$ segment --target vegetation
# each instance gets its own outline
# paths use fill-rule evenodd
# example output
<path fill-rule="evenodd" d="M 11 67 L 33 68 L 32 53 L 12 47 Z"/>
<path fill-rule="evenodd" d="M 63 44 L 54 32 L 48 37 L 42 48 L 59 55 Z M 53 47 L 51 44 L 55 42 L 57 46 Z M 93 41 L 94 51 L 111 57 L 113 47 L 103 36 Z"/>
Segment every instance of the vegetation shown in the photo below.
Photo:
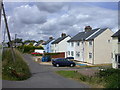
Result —
<path fill-rule="evenodd" d="M 98 88 L 102 87 L 109 88 L 120 88 L 120 79 L 119 74 L 120 76 L 120 70 L 118 69 L 107 69 L 103 70 L 105 69 L 101 70 L 100 69 L 99 73 L 98 73 L 94 76 L 89 76 L 83 75 L 76 71 L 57 71 L 57 73 L 65 77 L 70 78 L 81 81 L 87 83 L 91 85 L 93 85 L 93 87 L 98 87 Z"/>
<path fill-rule="evenodd" d="M 18 46 L 18 49 L 24 53 L 29 53 L 34 52 L 35 49 L 39 49 L 43 50 L 43 47 L 42 46 L 38 46 L 37 48 L 37 46 L 29 45 L 24 45 L 22 46 Z"/>
<path fill-rule="evenodd" d="M 23 80 L 28 79 L 31 75 L 28 67 L 26 63 L 23 59 L 24 59 L 21 54 L 18 50 L 14 50 L 15 57 L 16 61 L 14 63 L 12 58 L 11 55 L 12 57 L 11 51 L 12 50 L 8 48 L 3 51 L 2 64 L 2 79 L 7 80 Z"/>

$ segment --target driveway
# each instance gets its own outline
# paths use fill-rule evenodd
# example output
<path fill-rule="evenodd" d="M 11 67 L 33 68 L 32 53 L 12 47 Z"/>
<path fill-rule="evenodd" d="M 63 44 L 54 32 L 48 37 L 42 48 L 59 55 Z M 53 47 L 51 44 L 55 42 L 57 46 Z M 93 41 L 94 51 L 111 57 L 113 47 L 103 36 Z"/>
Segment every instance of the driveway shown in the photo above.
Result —
<path fill-rule="evenodd" d="M 24 55 L 25 59 L 25 60 L 28 64 L 32 74 L 32 77 L 24 81 L 11 81 L 3 80 L 2 83 L 3 88 L 90 88 L 90 86 L 84 84 L 77 81 L 76 81 L 69 79 L 63 77 L 53 72 L 55 71 L 59 69 L 59 68 L 47 65 L 42 65 L 37 63 L 33 60 L 32 59 L 31 55 L 26 54 Z"/>

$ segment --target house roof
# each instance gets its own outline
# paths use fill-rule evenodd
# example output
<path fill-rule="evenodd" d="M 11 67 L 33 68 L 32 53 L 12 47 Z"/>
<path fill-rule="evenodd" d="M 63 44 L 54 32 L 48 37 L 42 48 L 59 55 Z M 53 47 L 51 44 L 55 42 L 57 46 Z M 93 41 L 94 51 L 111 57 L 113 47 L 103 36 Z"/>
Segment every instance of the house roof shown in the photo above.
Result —
<path fill-rule="evenodd" d="M 38 42 L 35 46 L 40 46 L 38 45 L 42 44 L 42 42 Z"/>
<path fill-rule="evenodd" d="M 113 37 L 120 37 L 120 28 L 116 33 L 111 36 Z"/>
<path fill-rule="evenodd" d="M 94 29 L 90 31 L 86 32 L 81 32 L 79 33 L 69 40 L 67 41 L 70 42 L 76 41 L 89 40 L 93 40 L 95 38 L 107 29 L 107 28 L 102 29 L 98 28 Z"/>
<path fill-rule="evenodd" d="M 49 39 L 49 40 L 42 44 L 42 45 L 46 45 L 52 41 L 53 40 L 55 39 Z"/>
<path fill-rule="evenodd" d="M 69 36 L 70 35 L 62 37 L 61 37 L 52 42 L 51 44 L 57 44 Z"/>

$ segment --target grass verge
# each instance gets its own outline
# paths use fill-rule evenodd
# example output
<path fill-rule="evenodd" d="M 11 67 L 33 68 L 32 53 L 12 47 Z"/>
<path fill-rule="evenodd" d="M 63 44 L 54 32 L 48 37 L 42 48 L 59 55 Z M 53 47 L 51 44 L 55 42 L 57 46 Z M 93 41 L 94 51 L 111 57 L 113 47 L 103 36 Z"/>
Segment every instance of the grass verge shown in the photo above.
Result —
<path fill-rule="evenodd" d="M 16 60 L 17 61 L 13 62 L 11 51 L 11 49 L 7 48 L 9 49 L 4 49 L 3 52 L 2 56 L 3 54 L 2 61 L 2 79 L 7 80 L 24 80 L 28 79 L 31 75 L 30 71 L 29 70 L 28 66 L 24 60 L 24 57 L 23 59 L 22 55 L 18 50 L 14 49 L 14 52 Z"/>
<path fill-rule="evenodd" d="M 120 70 L 111 69 L 107 69 L 103 71 L 101 71 L 94 76 L 89 76 L 83 75 L 80 73 L 76 71 L 56 71 L 57 74 L 58 72 L 58 74 L 67 78 L 69 78 L 80 81 L 87 84 L 91 85 L 91 87 L 96 88 L 120 88 L 120 84 L 119 80 L 120 82 L 120 77 L 117 75 L 120 75 Z"/>

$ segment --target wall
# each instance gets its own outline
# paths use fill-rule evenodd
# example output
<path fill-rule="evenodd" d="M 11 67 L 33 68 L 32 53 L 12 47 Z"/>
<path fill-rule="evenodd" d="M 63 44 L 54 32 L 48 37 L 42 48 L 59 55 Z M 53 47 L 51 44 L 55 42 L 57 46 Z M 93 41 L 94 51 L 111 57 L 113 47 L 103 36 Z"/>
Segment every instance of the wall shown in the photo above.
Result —
<path fill-rule="evenodd" d="M 118 64 L 115 59 L 115 54 L 120 54 L 120 43 L 118 43 L 118 37 L 113 37 L 112 40 L 112 55 L 113 53 L 112 57 L 113 55 L 112 60 L 112 67 L 114 68 L 118 68 Z"/>
<path fill-rule="evenodd" d="M 52 55 L 51 58 L 65 58 L 65 52 L 62 52 L 57 55 Z"/>
<path fill-rule="evenodd" d="M 102 34 L 101 34 L 95 38 L 94 43 L 94 64 L 101 64 L 112 63 L 111 59 L 112 47 L 112 37 L 110 37 L 114 34 L 113 33 L 110 29 L 105 30 Z M 110 42 L 107 41 L 110 40 Z"/>

